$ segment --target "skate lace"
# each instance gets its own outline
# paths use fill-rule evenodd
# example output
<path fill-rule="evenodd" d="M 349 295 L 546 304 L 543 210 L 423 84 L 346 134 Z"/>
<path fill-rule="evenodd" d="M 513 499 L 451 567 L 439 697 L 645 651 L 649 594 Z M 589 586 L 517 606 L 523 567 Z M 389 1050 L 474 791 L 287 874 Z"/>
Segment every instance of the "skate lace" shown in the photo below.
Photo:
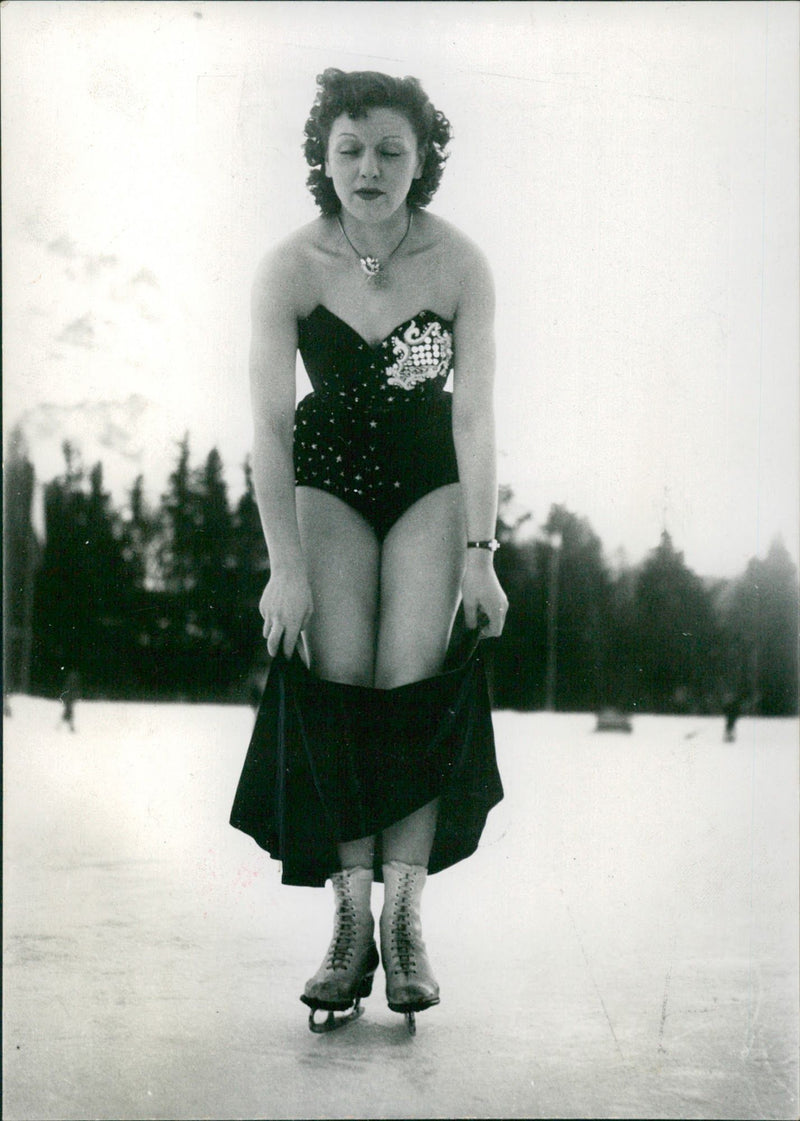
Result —
<path fill-rule="evenodd" d="M 412 918 L 410 906 L 409 892 L 411 885 L 407 876 L 400 885 L 396 907 L 391 927 L 392 947 L 395 961 L 394 972 L 408 974 L 415 973 L 417 964 L 415 955 L 416 947 L 411 927 Z"/>
<path fill-rule="evenodd" d="M 357 917 L 353 901 L 349 896 L 345 896 L 342 900 L 336 916 L 336 922 L 333 940 L 330 945 L 326 962 L 327 968 L 331 970 L 345 970 L 349 968 L 355 952 L 355 945 L 357 930 Z"/>

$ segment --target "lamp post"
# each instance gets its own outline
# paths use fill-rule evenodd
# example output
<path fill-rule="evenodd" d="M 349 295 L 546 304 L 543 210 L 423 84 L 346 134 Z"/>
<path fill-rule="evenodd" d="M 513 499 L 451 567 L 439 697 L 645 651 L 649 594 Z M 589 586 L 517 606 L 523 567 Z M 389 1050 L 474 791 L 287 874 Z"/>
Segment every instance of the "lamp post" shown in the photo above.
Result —
<path fill-rule="evenodd" d="M 545 703 L 545 711 L 555 711 L 555 699 L 557 664 L 556 648 L 557 644 L 557 619 L 558 587 L 560 556 L 563 538 L 560 532 L 547 533 L 550 548 L 548 570 L 547 611 L 547 653 Z"/>

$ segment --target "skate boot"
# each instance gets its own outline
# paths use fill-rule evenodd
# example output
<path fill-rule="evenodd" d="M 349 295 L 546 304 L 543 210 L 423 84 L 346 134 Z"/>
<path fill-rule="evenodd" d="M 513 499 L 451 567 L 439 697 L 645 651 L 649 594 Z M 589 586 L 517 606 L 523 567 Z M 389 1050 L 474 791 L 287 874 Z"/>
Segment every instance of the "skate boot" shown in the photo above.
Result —
<path fill-rule="evenodd" d="M 374 975 L 380 961 L 374 939 L 374 920 L 369 906 L 373 874 L 371 869 L 356 866 L 336 873 L 331 876 L 336 906 L 334 934 L 324 961 L 317 972 L 307 983 L 300 999 L 310 1007 L 309 1029 L 317 1033 L 331 1031 L 360 1016 L 363 1012 L 359 1001 L 371 993 Z M 315 1013 L 319 1009 L 329 1013 L 325 1021 L 315 1022 Z M 335 1012 L 346 1012 L 343 1016 L 334 1016 Z"/>
<path fill-rule="evenodd" d="M 409 1032 L 413 1035 L 416 1030 L 415 1013 L 439 1003 L 439 987 L 433 975 L 422 936 L 420 917 L 420 898 L 427 876 L 427 868 L 393 861 L 383 865 L 385 897 L 380 923 L 381 955 L 386 976 L 387 1001 L 391 1010 L 404 1014 Z"/>

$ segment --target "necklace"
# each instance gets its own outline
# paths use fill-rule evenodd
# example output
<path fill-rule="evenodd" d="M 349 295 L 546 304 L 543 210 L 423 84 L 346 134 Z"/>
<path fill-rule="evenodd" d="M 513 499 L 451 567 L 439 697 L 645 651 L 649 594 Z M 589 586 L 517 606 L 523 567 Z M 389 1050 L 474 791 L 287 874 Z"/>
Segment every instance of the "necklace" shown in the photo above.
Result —
<path fill-rule="evenodd" d="M 362 270 L 365 274 L 367 279 L 379 287 L 384 287 L 386 280 L 385 267 L 400 248 L 408 236 L 411 229 L 413 212 L 409 210 L 407 227 L 399 242 L 387 257 L 383 263 L 375 256 L 362 256 L 348 236 L 344 228 L 340 215 L 337 214 L 337 220 L 344 237 L 357 256 Z"/>

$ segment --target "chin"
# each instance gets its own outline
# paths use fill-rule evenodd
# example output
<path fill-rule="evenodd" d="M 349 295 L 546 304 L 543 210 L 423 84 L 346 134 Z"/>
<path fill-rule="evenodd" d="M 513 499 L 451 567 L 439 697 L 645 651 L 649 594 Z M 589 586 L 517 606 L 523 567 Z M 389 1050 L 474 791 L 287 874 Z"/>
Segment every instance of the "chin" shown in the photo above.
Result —
<path fill-rule="evenodd" d="M 389 218 L 404 206 L 404 200 L 396 201 L 385 195 L 375 200 L 363 200 L 356 197 L 348 208 L 353 216 L 361 220 L 379 219 L 383 220 Z"/>
<path fill-rule="evenodd" d="M 363 199 L 358 196 L 354 196 L 352 201 L 354 206 L 362 210 L 369 211 L 373 210 L 391 208 L 391 201 L 385 194 L 373 199 Z"/>

